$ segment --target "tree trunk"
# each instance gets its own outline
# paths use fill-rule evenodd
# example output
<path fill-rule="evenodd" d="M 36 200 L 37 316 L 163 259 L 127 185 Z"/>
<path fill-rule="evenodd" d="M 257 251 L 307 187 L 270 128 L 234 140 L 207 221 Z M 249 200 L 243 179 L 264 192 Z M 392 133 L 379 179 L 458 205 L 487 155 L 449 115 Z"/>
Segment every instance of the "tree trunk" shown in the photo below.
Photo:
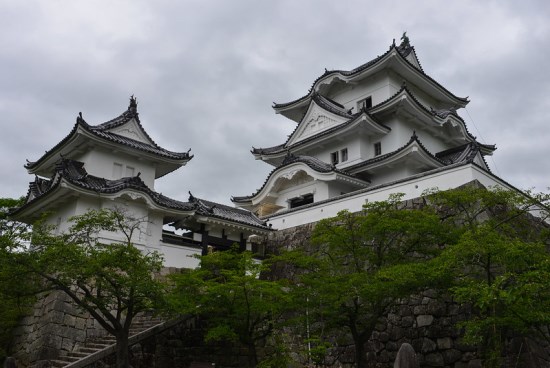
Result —
<path fill-rule="evenodd" d="M 117 333 L 116 338 L 116 368 L 129 368 L 129 348 L 128 344 L 129 340 L 129 335 L 128 331 L 121 330 Z"/>
<path fill-rule="evenodd" d="M 367 367 L 367 363 L 365 347 L 365 342 L 363 341 L 356 341 L 355 344 L 355 351 L 356 367 L 359 368 L 365 368 Z"/>
<path fill-rule="evenodd" d="M 255 368 L 257 365 L 258 364 L 257 355 L 255 344 L 253 342 L 248 344 L 248 367 L 251 368 Z"/>

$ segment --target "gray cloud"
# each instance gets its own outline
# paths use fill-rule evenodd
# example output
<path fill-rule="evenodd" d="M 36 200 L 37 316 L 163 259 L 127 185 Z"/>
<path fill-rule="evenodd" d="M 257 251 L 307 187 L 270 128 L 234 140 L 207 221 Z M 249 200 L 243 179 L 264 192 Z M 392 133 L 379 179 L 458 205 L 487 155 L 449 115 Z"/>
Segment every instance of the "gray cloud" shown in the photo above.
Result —
<path fill-rule="evenodd" d="M 69 132 L 79 111 L 89 123 L 98 124 L 125 111 L 130 94 L 138 96 L 142 123 L 156 142 L 170 150 L 185 151 L 191 147 L 195 157 L 187 166 L 159 180 L 156 190 L 178 199 L 185 199 L 189 189 L 197 196 L 228 204 L 231 195 L 249 194 L 261 186 L 271 167 L 255 160 L 249 152 L 252 146 L 263 147 L 282 143 L 294 128 L 294 123 L 272 112 L 271 102 L 286 102 L 302 96 L 324 69 L 351 69 L 385 52 L 394 38 L 399 39 L 403 31 L 407 31 L 427 74 L 460 96 L 470 96 L 471 102 L 462 114 L 471 132 L 487 143 L 497 143 L 498 149 L 489 164 L 506 180 L 519 187 L 543 190 L 549 185 L 547 160 L 549 135 L 550 75 L 544 70 L 550 50 L 549 8 L 545 1 L 491 1 L 487 2 L 391 1 L 382 4 L 372 1 L 290 1 L 264 2 L 248 0 L 228 1 L 126 1 L 64 2 L 36 1 L 22 2 L 13 0 L 0 2 L 0 123 L 3 129 L 0 137 L 1 197 L 25 195 L 30 177 L 22 167 L 26 159 L 36 160 Z"/>

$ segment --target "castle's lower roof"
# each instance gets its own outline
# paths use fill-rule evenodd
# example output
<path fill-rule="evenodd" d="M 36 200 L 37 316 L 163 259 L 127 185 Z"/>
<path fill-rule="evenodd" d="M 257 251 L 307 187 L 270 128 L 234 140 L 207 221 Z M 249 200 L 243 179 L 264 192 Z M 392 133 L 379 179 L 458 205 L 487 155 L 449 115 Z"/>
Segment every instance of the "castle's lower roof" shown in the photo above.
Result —
<path fill-rule="evenodd" d="M 261 220 L 249 211 L 191 197 L 188 202 L 179 201 L 168 197 L 152 190 L 143 182 L 139 175 L 131 177 L 125 177 L 115 180 L 111 180 L 88 174 L 82 162 L 69 159 L 62 159 L 56 164 L 54 177 L 50 180 L 37 177 L 30 184 L 25 204 L 11 213 L 12 218 L 23 220 L 33 220 L 32 208 L 46 202 L 48 196 L 53 196 L 65 186 L 70 186 L 79 191 L 87 192 L 91 195 L 96 196 L 100 194 L 108 195 L 133 191 L 138 193 L 150 200 L 151 203 L 161 209 L 165 209 L 173 216 L 179 213 L 183 216 L 202 216 L 215 218 L 241 225 L 245 225 L 264 230 L 269 229 L 265 221 Z"/>

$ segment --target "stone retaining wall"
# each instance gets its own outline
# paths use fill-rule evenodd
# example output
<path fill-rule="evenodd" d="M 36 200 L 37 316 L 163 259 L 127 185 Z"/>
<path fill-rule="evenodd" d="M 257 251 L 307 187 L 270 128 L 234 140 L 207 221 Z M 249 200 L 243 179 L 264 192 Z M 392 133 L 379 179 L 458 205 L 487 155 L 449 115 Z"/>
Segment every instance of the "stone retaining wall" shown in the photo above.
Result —
<path fill-rule="evenodd" d="M 392 367 L 401 343 L 410 343 L 415 349 L 421 367 L 473 368 L 483 366 L 477 348 L 463 344 L 461 340 L 461 330 L 455 325 L 470 316 L 471 311 L 468 306 L 458 304 L 448 297 L 433 290 L 427 290 L 420 294 L 403 300 L 394 306 L 390 313 L 380 322 L 367 345 L 367 356 L 371 367 Z M 81 344 L 88 338 L 104 335 L 105 331 L 90 317 L 75 307 L 64 293 L 54 292 L 39 299 L 32 315 L 25 318 L 16 330 L 12 353 L 18 360 L 21 367 L 39 367 L 48 359 L 54 359 L 63 351 L 71 351 L 76 345 Z M 187 368 L 192 361 L 205 362 L 218 362 L 217 367 L 240 367 L 246 356 L 231 346 L 205 346 L 201 339 L 200 326 L 179 325 L 139 343 L 131 349 L 132 368 L 147 367 L 164 367 Z M 511 339 L 506 350 L 506 367 L 550 367 L 549 347 L 522 339 Z M 308 224 L 271 233 L 263 241 L 266 254 L 274 254 L 281 250 L 307 246 L 315 224 Z M 337 338 L 339 346 L 331 350 L 333 354 L 330 360 L 334 362 L 333 367 L 350 368 L 354 366 L 354 348 L 352 340 L 345 334 Z M 296 362 L 306 362 L 304 337 L 295 336 L 289 344 Z M 403 206 L 416 206 L 424 204 L 422 199 L 405 201 Z M 113 362 L 107 359 L 96 366 L 109 367 Z M 277 270 L 283 273 L 288 270 Z"/>
<path fill-rule="evenodd" d="M 83 343 L 86 339 L 105 335 L 106 331 L 88 314 L 77 308 L 64 292 L 54 291 L 39 297 L 31 315 L 24 317 L 14 332 L 14 338 L 12 344 L 12 354 L 19 363 L 18 367 L 37 367 L 47 366 L 47 361 L 58 357 L 63 352 L 70 352 L 78 345 Z"/>

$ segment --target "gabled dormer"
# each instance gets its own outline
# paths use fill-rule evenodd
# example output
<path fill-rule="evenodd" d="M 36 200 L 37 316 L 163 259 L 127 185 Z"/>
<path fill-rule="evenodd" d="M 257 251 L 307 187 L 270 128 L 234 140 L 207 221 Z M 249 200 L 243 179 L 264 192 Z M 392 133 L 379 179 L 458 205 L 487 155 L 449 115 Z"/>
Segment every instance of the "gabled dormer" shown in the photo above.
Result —
<path fill-rule="evenodd" d="M 309 91 L 305 96 L 287 103 L 275 103 L 273 107 L 275 111 L 298 123 L 308 107 L 308 100 L 313 94 L 317 93 L 330 98 L 343 105 L 347 108 L 352 107 L 362 98 L 360 91 L 372 83 L 374 78 L 377 84 L 382 78 L 379 91 L 383 92 L 379 96 L 380 101 L 387 99 L 394 92 L 389 84 L 396 84 L 397 89 L 402 82 L 406 80 L 409 85 L 432 102 L 435 108 L 452 108 L 457 109 L 468 105 L 468 99 L 456 96 L 425 73 L 422 68 L 416 54 L 405 34 L 399 47 L 394 42 L 386 53 L 352 70 L 328 70 L 315 80 Z M 336 95 L 344 95 L 342 99 L 337 98 Z"/>
<path fill-rule="evenodd" d="M 62 158 L 73 159 L 84 163 L 89 173 L 111 180 L 134 176 L 140 173 L 142 179 L 150 188 L 154 188 L 154 180 L 167 174 L 186 164 L 193 156 L 186 152 L 175 152 L 169 151 L 157 145 L 144 129 L 140 122 L 137 110 L 137 100 L 132 96 L 128 109 L 117 117 L 99 125 L 91 125 L 86 122 L 80 113 L 72 130 L 65 138 L 36 161 L 27 163 L 26 167 L 29 173 L 50 178 L 55 171 L 55 164 Z"/>
<path fill-rule="evenodd" d="M 352 116 L 347 112 L 346 112 L 343 106 L 318 94 L 315 94 L 310 101 L 309 107 L 297 128 L 291 135 L 286 145 L 290 146 L 329 129 L 346 122 Z"/>

